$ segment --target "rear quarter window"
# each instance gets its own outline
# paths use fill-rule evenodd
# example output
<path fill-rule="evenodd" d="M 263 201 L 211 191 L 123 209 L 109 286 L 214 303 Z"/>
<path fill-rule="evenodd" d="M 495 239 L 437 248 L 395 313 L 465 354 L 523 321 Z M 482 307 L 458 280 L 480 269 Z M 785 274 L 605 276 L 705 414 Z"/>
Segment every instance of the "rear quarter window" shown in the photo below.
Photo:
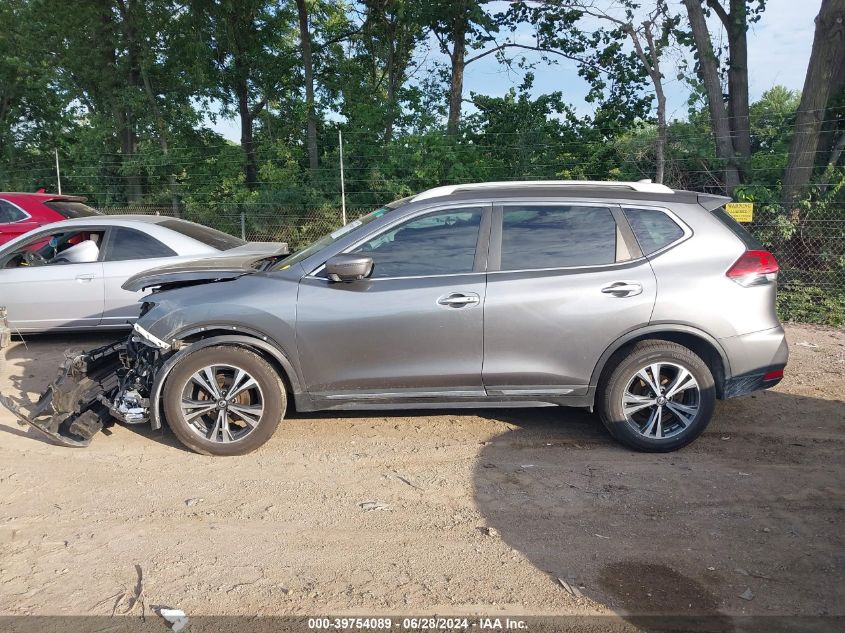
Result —
<path fill-rule="evenodd" d="M 677 223 L 664 212 L 654 209 L 647 209 L 625 208 L 624 213 L 644 255 L 649 255 L 680 239 L 684 236 L 684 231 Z"/>
<path fill-rule="evenodd" d="M 95 216 L 101 214 L 95 209 L 78 201 L 64 200 L 51 200 L 44 203 L 44 205 L 68 219 Z"/>
<path fill-rule="evenodd" d="M 221 231 L 183 220 L 172 219 L 163 221 L 159 225 L 186 236 L 221 251 L 229 250 L 246 244 L 247 242 Z"/>

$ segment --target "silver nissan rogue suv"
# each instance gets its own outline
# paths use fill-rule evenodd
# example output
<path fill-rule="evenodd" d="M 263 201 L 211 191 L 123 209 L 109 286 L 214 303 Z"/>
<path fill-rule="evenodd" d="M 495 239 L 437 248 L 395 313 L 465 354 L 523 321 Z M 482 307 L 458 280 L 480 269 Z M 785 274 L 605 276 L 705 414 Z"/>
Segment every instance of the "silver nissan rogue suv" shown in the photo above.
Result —
<path fill-rule="evenodd" d="M 270 437 L 290 406 L 298 410 L 532 406 L 557 405 L 595 408 L 611 435 L 628 446 L 642 451 L 668 451 L 682 447 L 702 433 L 714 413 L 715 401 L 770 387 L 781 381 L 789 352 L 775 309 L 777 261 L 723 210 L 728 197 L 675 190 L 648 182 L 541 181 L 469 184 L 440 187 L 391 203 L 325 236 L 288 257 L 205 260 L 148 271 L 128 280 L 126 289 L 150 288 L 131 338 L 70 359 L 52 390 L 53 405 L 79 379 L 98 386 L 94 400 L 63 412 L 54 406 L 20 416 L 61 443 L 84 444 L 111 418 L 160 427 L 163 419 L 186 446 L 205 454 L 234 455 L 254 450 Z"/>

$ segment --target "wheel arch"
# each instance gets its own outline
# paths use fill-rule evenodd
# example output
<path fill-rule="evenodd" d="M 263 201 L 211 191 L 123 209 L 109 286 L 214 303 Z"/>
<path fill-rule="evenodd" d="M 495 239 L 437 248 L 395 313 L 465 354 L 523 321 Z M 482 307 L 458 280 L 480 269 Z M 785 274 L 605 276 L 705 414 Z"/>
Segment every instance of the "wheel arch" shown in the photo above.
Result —
<path fill-rule="evenodd" d="M 598 391 L 598 386 L 605 372 L 609 368 L 608 363 L 615 354 L 642 340 L 664 340 L 680 344 L 697 354 L 709 367 L 713 375 L 718 399 L 723 397 L 725 381 L 731 376 L 730 363 L 725 351 L 715 338 L 700 329 L 680 324 L 656 324 L 637 329 L 623 335 L 606 348 L 593 371 L 590 382 L 591 390 Z"/>
<path fill-rule="evenodd" d="M 232 326 L 226 327 L 202 326 L 181 332 L 175 338 L 179 348 L 161 367 L 154 380 L 150 392 L 150 421 L 153 429 L 159 429 L 162 425 L 161 396 L 167 378 L 174 366 L 184 357 L 201 349 L 218 345 L 229 345 L 247 348 L 257 353 L 271 364 L 278 373 L 286 391 L 296 399 L 297 395 L 302 393 L 302 383 L 293 363 L 284 351 L 267 336 L 240 328 L 233 334 Z"/>

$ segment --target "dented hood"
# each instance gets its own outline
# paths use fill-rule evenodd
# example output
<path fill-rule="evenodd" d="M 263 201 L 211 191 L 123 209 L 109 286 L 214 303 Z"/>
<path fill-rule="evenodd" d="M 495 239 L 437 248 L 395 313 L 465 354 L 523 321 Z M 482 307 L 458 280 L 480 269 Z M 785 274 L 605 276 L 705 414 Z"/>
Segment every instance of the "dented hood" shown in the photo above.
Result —
<path fill-rule="evenodd" d="M 248 274 L 263 270 L 288 255 L 287 243 L 251 243 L 228 251 L 223 255 L 162 266 L 135 274 L 122 284 L 122 288 L 129 291 L 137 291 L 154 287 L 171 289 L 177 287 L 229 280 Z"/>

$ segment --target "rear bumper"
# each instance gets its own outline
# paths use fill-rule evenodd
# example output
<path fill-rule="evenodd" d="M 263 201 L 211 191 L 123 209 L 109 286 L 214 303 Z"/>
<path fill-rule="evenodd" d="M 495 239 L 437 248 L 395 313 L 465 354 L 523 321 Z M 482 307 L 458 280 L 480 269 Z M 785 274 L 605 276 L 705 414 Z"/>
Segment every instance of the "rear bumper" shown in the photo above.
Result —
<path fill-rule="evenodd" d="M 732 377 L 726 380 L 722 390 L 722 399 L 727 399 L 745 395 L 752 392 L 773 387 L 779 383 L 783 377 L 783 370 L 784 366 L 774 366 L 747 374 Z"/>
<path fill-rule="evenodd" d="M 758 390 L 773 387 L 782 380 L 782 372 L 788 361 L 788 347 L 783 327 L 779 327 L 739 336 L 724 338 L 719 341 L 726 353 L 730 364 L 731 374 L 724 382 L 721 397 L 730 398 L 746 394 Z"/>

